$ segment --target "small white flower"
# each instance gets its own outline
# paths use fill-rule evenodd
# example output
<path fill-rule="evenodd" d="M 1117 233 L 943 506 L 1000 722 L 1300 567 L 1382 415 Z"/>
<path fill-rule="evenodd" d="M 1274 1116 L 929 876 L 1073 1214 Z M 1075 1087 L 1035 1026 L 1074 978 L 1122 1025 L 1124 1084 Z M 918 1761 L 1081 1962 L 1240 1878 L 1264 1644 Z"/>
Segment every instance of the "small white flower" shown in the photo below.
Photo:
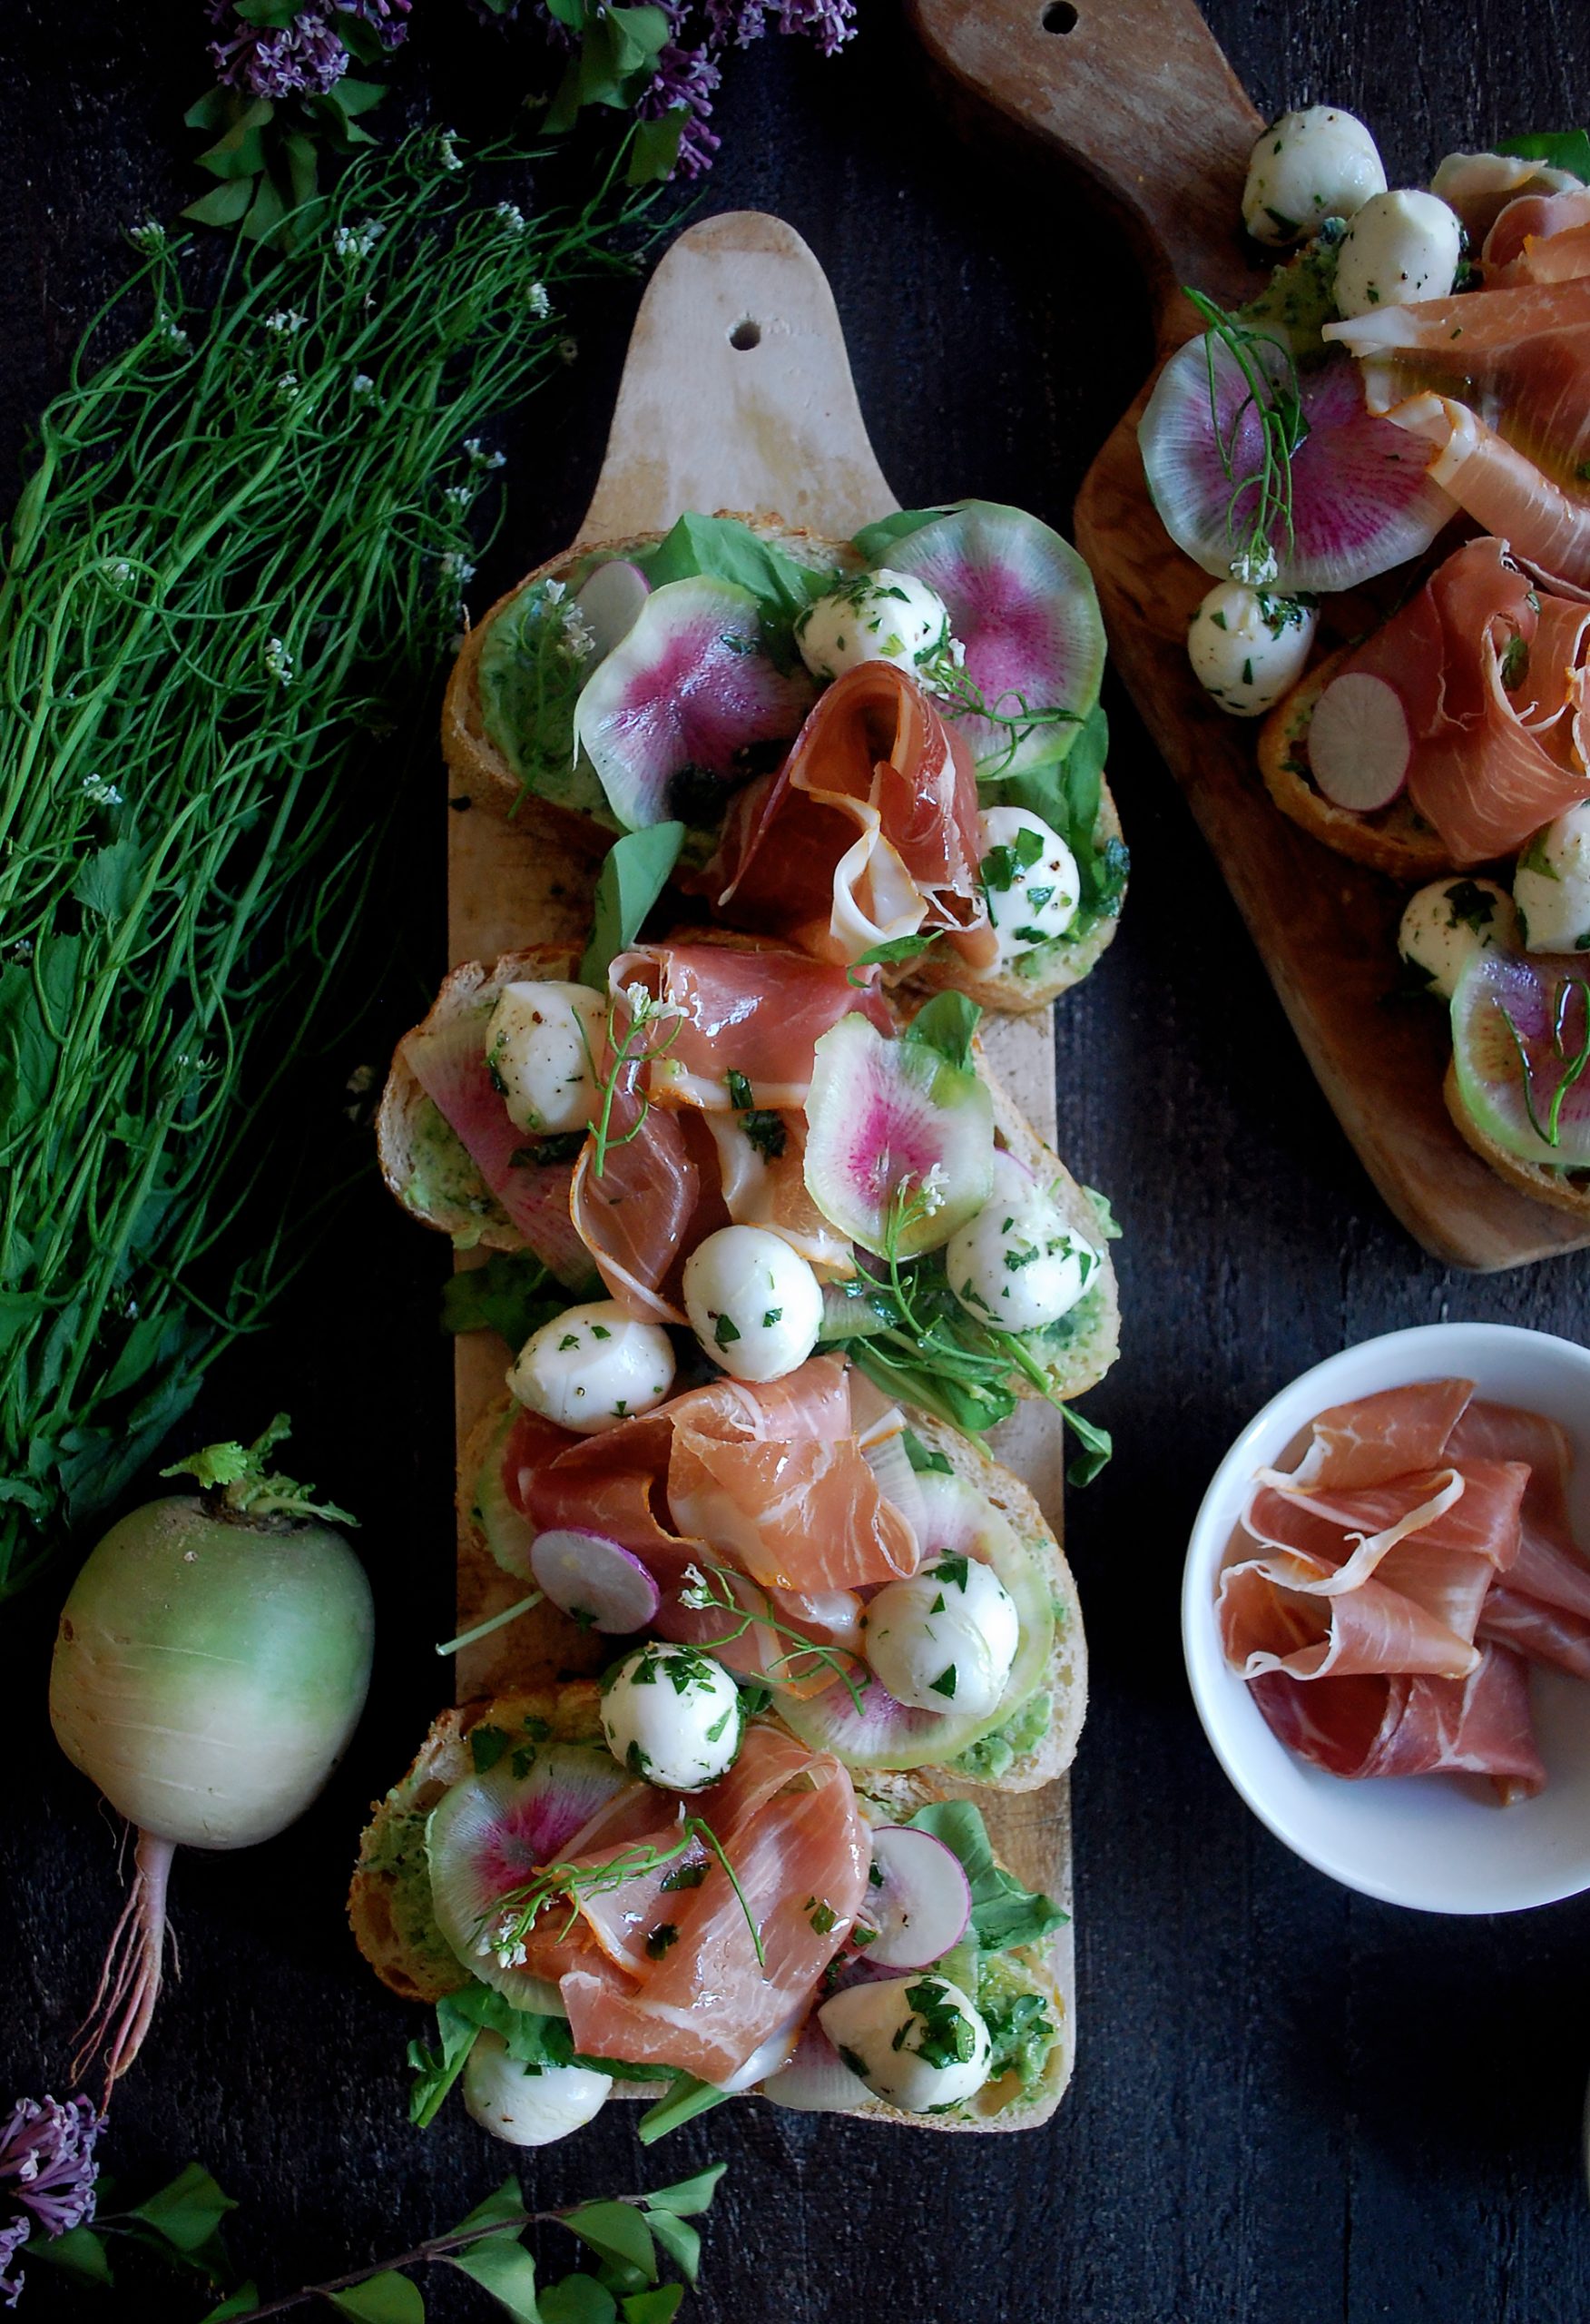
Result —
<path fill-rule="evenodd" d="M 496 205 L 494 215 L 509 231 L 521 234 L 525 229 L 525 221 L 523 213 L 517 205 L 505 201 Z"/>
<path fill-rule="evenodd" d="M 294 335 L 305 327 L 306 318 L 295 310 L 279 309 L 265 319 L 264 327 L 267 331 L 280 335 Z"/>
<path fill-rule="evenodd" d="M 475 496 L 471 488 L 465 485 L 456 485 L 445 488 L 442 497 L 446 503 L 461 510 L 466 510 L 472 504 Z"/>
<path fill-rule="evenodd" d="M 462 170 L 464 164 L 456 151 L 456 132 L 451 128 L 441 131 L 438 139 L 438 157 L 441 168 L 448 172 L 456 172 Z"/>
<path fill-rule="evenodd" d="M 527 304 L 533 316 L 539 320 L 545 320 L 551 312 L 551 304 L 549 295 L 544 283 L 538 281 L 531 285 L 527 296 Z"/>
<path fill-rule="evenodd" d="M 129 560 L 123 558 L 114 561 L 108 568 L 108 576 L 113 585 L 120 588 L 126 587 L 133 578 L 133 568 Z"/>
<path fill-rule="evenodd" d="M 714 1599 L 710 1584 L 699 1567 L 692 1563 L 684 1570 L 685 1587 L 680 1591 L 680 1603 L 689 1610 L 707 1610 L 719 1601 Z"/>
<path fill-rule="evenodd" d="M 375 381 L 368 374 L 358 372 L 352 380 L 352 391 L 355 397 L 362 400 L 371 399 L 376 394 Z"/>
<path fill-rule="evenodd" d="M 281 400 L 290 402 L 297 399 L 300 390 L 298 375 L 293 370 L 288 370 L 280 375 L 275 383 L 275 392 Z"/>
<path fill-rule="evenodd" d="M 479 438 L 472 438 L 464 441 L 462 448 L 472 468 L 481 470 L 495 470 L 505 466 L 505 456 L 499 451 L 487 452 Z"/>
<path fill-rule="evenodd" d="M 561 580 L 554 578 L 544 583 L 544 598 L 546 605 L 556 606 L 566 595 L 566 585 Z"/>
<path fill-rule="evenodd" d="M 24 938 L 15 940 L 7 949 L 8 957 L 15 960 L 25 962 L 32 960 L 34 949 L 33 940 Z"/>
<path fill-rule="evenodd" d="M 335 254 L 346 261 L 356 262 L 368 256 L 379 237 L 385 231 L 384 222 L 368 218 L 356 227 L 339 226 L 334 231 L 332 240 Z"/>
<path fill-rule="evenodd" d="M 280 685 L 285 687 L 292 683 L 294 675 L 293 657 L 279 637 L 272 636 L 267 640 L 263 649 L 262 657 L 267 673 Z"/>
<path fill-rule="evenodd" d="M 935 1162 L 920 1182 L 919 1200 L 925 1215 L 930 1216 L 937 1215 L 945 1206 L 947 1194 L 947 1183 L 942 1165 Z"/>
<path fill-rule="evenodd" d="M 1260 589 L 1275 582 L 1279 573 L 1279 565 L 1273 549 L 1267 549 L 1262 552 L 1243 552 L 1232 560 L 1231 570 L 1234 578 L 1251 587 Z"/>
<path fill-rule="evenodd" d="M 86 797 L 94 804 L 106 807 L 118 806 L 123 804 L 123 795 L 115 785 L 96 775 L 89 774 L 83 779 L 82 789 Z"/>
<path fill-rule="evenodd" d="M 166 349 L 174 353 L 186 353 L 191 349 L 191 341 L 188 334 L 170 314 L 162 310 L 158 319 L 157 328 L 160 338 Z"/>
<path fill-rule="evenodd" d="M 575 605 L 571 604 L 564 617 L 564 637 L 567 647 L 573 658 L 583 659 L 596 651 L 595 635 Z"/>
<path fill-rule="evenodd" d="M 442 557 L 441 564 L 443 572 L 461 587 L 466 586 L 474 577 L 476 566 L 457 552 L 449 552 Z"/>
<path fill-rule="evenodd" d="M 130 239 L 138 249 L 149 254 L 158 253 L 167 248 L 167 236 L 164 227 L 153 218 L 148 218 L 131 230 Z"/>

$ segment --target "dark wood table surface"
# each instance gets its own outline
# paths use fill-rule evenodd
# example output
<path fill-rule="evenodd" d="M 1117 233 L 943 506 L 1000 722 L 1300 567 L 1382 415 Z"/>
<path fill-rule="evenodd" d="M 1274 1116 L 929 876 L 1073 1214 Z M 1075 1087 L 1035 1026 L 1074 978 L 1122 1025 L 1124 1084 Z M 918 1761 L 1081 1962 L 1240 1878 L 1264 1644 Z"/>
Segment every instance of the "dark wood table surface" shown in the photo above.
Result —
<path fill-rule="evenodd" d="M 1076 2319 L 1078 2324 L 1546 2324 L 1590 2313 L 1590 2231 L 1577 2142 L 1590 2042 L 1590 1898 L 1500 1921 L 1426 1918 L 1357 1899 L 1291 1857 L 1237 1802 L 1196 1727 L 1179 1657 L 1178 1586 L 1188 1523 L 1210 1472 L 1241 1423 L 1284 1381 L 1347 1342 L 1449 1315 L 1585 1332 L 1590 1255 L 1485 1280 L 1443 1271 L 1383 1213 L 1305 1068 L 1211 860 L 1122 694 L 1107 690 L 1134 873 L 1125 928 L 1099 974 L 1062 1006 L 1056 1048 L 1063 1152 L 1118 1206 L 1125 1352 L 1090 1408 L 1114 1428 L 1122 1457 L 1067 1512 L 1093 1651 L 1094 1699 L 1075 1777 L 1081 2059 L 1059 2117 L 1026 2137 L 947 2139 L 737 2105 L 642 2156 L 623 2108 L 525 2164 L 526 2184 L 549 2202 L 647 2184 L 727 2157 L 695 2317 L 718 2320 Z M 198 1417 L 212 1434 L 247 1432 L 289 1403 L 304 1470 L 358 1511 L 381 1622 L 371 1709 L 344 1769 L 298 1828 L 250 1856 L 179 1859 L 173 1901 L 183 1971 L 113 2112 L 107 2162 L 145 2186 L 198 2155 L 242 2202 L 232 2242 L 265 2287 L 284 2289 L 452 2223 L 511 2162 L 453 2106 L 428 2134 L 407 2126 L 403 2045 L 417 2025 L 363 1971 L 342 1922 L 344 1881 L 364 1806 L 406 1763 L 444 1686 L 430 1644 L 450 1626 L 450 1356 L 434 1322 L 446 1252 L 395 1214 L 371 1172 L 342 1243 L 280 1329 L 217 1374 Z M 863 35 L 838 64 L 772 41 L 731 60 L 705 207 L 765 206 L 796 224 L 829 271 L 881 464 L 908 506 L 967 492 L 1020 502 L 1063 527 L 1087 460 L 1145 369 L 1147 332 L 1131 266 L 1113 231 L 1057 173 L 1034 181 L 962 144 L 888 0 L 862 0 Z M 181 108 L 203 84 L 199 4 L 5 0 L 0 15 L 1 469 L 12 476 L 26 427 L 122 260 L 116 229 L 186 199 Z M 1450 0 L 1208 1 L 1210 20 L 1261 107 L 1336 99 L 1370 122 L 1396 182 L 1424 175 L 1445 150 L 1590 115 L 1590 15 L 1578 0 Z M 0 2093 L 57 2089 L 117 1905 L 115 1834 L 48 1738 L 44 1683 L 57 1590 L 0 1616 L 8 1799 L 0 1826 Z M 510 521 L 477 600 L 569 537 L 594 477 L 634 293 L 619 286 L 584 321 L 581 361 L 509 443 Z M 442 836 L 427 794 L 389 909 L 401 917 L 401 957 L 348 1063 L 371 1059 L 416 1013 L 442 961 Z M 418 0 L 409 73 L 466 128 L 488 123 L 502 79 L 458 0 Z M 43 2317 L 103 2312 L 35 2267 L 26 2302 Z M 433 2285 L 437 2316 L 486 2314 L 486 2298 L 459 2282 Z M 186 2292 L 158 2287 L 119 2313 L 197 2314 Z"/>

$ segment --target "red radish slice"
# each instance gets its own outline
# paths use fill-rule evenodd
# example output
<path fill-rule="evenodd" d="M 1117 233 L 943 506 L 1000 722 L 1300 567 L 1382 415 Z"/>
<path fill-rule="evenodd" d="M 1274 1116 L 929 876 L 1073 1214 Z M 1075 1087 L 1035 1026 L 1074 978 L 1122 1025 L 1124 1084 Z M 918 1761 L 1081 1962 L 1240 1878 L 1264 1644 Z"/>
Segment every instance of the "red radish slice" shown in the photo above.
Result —
<path fill-rule="evenodd" d="M 502 1897 L 525 1886 L 539 1867 L 557 1858 L 596 1813 L 629 1780 L 609 1752 L 596 1745 L 536 1745 L 527 1738 L 487 1771 L 466 1777 L 448 1790 L 433 1811 L 426 1831 L 433 1902 L 438 1928 L 466 1969 L 521 2008 L 563 2014 L 556 1988 L 513 1965 L 504 1965 L 481 1940 Z"/>
<path fill-rule="evenodd" d="M 869 1963 L 898 1969 L 921 1968 L 938 1961 L 959 1942 L 970 1919 L 972 1898 L 964 1869 L 952 1851 L 928 1833 L 903 1827 L 882 1827 L 872 1832 L 873 1877 L 859 1917 L 878 1934 L 865 1950 Z"/>
<path fill-rule="evenodd" d="M 594 638 L 595 657 L 603 660 L 629 635 L 650 594 L 650 583 L 638 566 L 623 559 L 613 559 L 599 565 L 577 590 L 575 601 Z"/>
<path fill-rule="evenodd" d="M 803 1167 L 807 1189 L 827 1220 L 869 1252 L 882 1252 L 892 1222 L 898 1229 L 898 1251 L 905 1256 L 938 1247 L 983 1206 L 992 1189 L 994 1116 L 987 1090 L 974 1072 L 953 1066 L 926 1043 L 886 1037 L 860 1014 L 852 1013 L 818 1039 L 807 1106 L 808 1133 Z"/>
<path fill-rule="evenodd" d="M 492 1003 L 485 1003 L 435 1028 L 415 1029 L 402 1042 L 400 1054 L 528 1247 L 566 1284 L 578 1285 L 589 1278 L 591 1259 L 574 1231 L 568 1212 L 573 1163 L 535 1164 L 514 1159 L 535 1149 L 533 1141 L 510 1120 L 504 1101 L 493 1086 L 486 1060 L 484 1035 Z M 415 1141 L 424 1169 L 423 1137 Z"/>
<path fill-rule="evenodd" d="M 782 673 L 770 657 L 756 601 L 745 591 L 708 576 L 694 576 L 652 591 L 626 635 L 597 667 L 580 694 L 574 719 L 575 741 L 590 757 L 615 816 L 626 830 L 645 827 L 677 815 L 696 829 L 717 826 L 733 783 L 753 771 L 746 754 L 754 744 L 793 738 L 813 697 L 805 672 Z"/>
<path fill-rule="evenodd" d="M 626 1634 L 647 1626 L 657 1613 L 661 1597 L 652 1575 L 639 1559 L 606 1537 L 574 1529 L 554 1529 L 536 1534 L 529 1553 L 534 1578 L 552 1602 L 571 1618 L 604 1634 Z"/>
<path fill-rule="evenodd" d="M 1332 680 L 1320 693 L 1309 725 L 1306 743 L 1310 771 L 1320 792 L 1335 805 L 1362 814 L 1390 805 L 1403 789 L 1411 753 L 1411 739 L 1401 701 L 1389 683 L 1367 672 L 1349 672 Z"/>
<path fill-rule="evenodd" d="M 1060 535 L 1018 508 L 970 499 L 909 534 L 877 546 L 875 563 L 927 582 L 945 602 L 952 634 L 965 647 L 967 672 L 989 707 L 1014 715 L 1019 699 L 1030 710 L 1061 707 L 1084 716 L 1098 698 L 1105 655 L 1104 631 L 1092 577 L 1081 556 Z M 1035 726 L 1010 751 L 1011 731 L 981 717 L 957 720 L 979 762 L 1003 774 L 1062 756 L 1077 730 L 1072 723 Z M 864 554 L 875 555 L 863 535 Z"/>
<path fill-rule="evenodd" d="M 1425 474 L 1421 449 L 1395 424 L 1368 412 L 1357 366 L 1332 354 L 1322 365 L 1299 373 L 1299 390 L 1308 433 L 1291 459 L 1291 537 L 1278 525 L 1271 535 L 1280 565 L 1271 585 L 1281 593 L 1329 592 L 1356 586 L 1420 554 L 1454 513 L 1454 504 Z M 1249 487 L 1232 509 L 1232 478 L 1251 476 L 1261 463 L 1261 430 L 1239 368 L 1222 345 L 1214 358 L 1220 429 L 1231 458 L 1228 474 L 1212 415 L 1205 340 L 1198 338 L 1182 348 L 1165 365 L 1140 424 L 1139 439 L 1151 497 L 1172 538 L 1207 572 L 1225 577 L 1253 509 L 1257 486 Z M 1261 347 L 1259 357 L 1278 376 L 1281 357 Z"/>

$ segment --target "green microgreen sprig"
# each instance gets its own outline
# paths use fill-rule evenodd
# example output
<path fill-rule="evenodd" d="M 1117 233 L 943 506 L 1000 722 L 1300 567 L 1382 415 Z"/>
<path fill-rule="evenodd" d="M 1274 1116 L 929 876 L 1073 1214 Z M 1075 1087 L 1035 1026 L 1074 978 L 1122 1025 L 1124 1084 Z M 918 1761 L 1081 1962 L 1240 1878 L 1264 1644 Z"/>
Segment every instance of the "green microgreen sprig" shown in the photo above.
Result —
<path fill-rule="evenodd" d="M 1283 560 L 1277 548 L 1277 535 L 1284 538 L 1287 557 L 1294 547 L 1292 459 L 1308 435 L 1296 363 L 1287 340 L 1273 332 L 1254 329 L 1199 291 L 1187 287 L 1184 293 L 1206 326 L 1203 345 L 1212 419 L 1218 455 L 1232 488 L 1226 509 L 1226 535 L 1232 550 L 1231 569 L 1237 579 L 1257 588 L 1275 580 Z M 1236 367 L 1246 391 L 1227 424 L 1222 424 L 1216 349 L 1223 349 Z M 1238 446 L 1242 422 L 1251 411 L 1258 424 L 1260 442 L 1253 466 L 1238 474 Z M 1253 494 L 1252 508 L 1244 518 L 1239 512 L 1247 495 Z M 1281 358 L 1278 368 L 1260 350 L 1269 349 Z"/>
<path fill-rule="evenodd" d="M 1020 750 L 1033 734 L 1049 728 L 1081 723 L 1080 714 L 1058 704 L 1033 704 L 1017 687 L 1004 689 L 992 702 L 963 665 L 947 651 L 940 651 L 918 665 L 918 675 L 947 705 L 953 716 L 980 719 L 1004 734 L 998 755 L 979 760 L 977 773 L 979 783 L 997 779 L 1006 773 Z"/>
<path fill-rule="evenodd" d="M 1582 978 L 1559 978 L 1553 994 L 1551 1043 L 1553 1053 L 1565 1066 L 1548 1106 L 1545 1123 L 1540 1118 L 1534 1092 L 1534 1068 L 1524 1036 L 1508 1009 L 1498 1004 L 1499 1012 L 1519 1059 L 1521 1089 L 1530 1125 L 1543 1143 L 1555 1149 L 1561 1145 L 1561 1118 L 1565 1099 L 1590 1066 L 1590 982 Z M 1585 1026 L 1583 1039 L 1575 1054 L 1569 1058 L 1566 1033 L 1567 1018 L 1575 992 L 1581 997 Z"/>
<path fill-rule="evenodd" d="M 641 1069 L 665 1056 L 678 1038 L 686 1015 L 681 1005 L 661 1001 L 636 981 L 609 1005 L 606 1046 L 609 1061 L 598 1078 L 600 1103 L 596 1118 L 589 1124 L 593 1177 L 602 1178 L 610 1149 L 627 1145 L 640 1136 L 650 1110 L 650 1099 L 638 1085 Z M 616 1134 L 612 1128 L 613 1110 L 621 1088 L 636 1099 L 638 1111 L 629 1129 Z M 628 1025 L 619 1031 L 620 1004 L 628 1011 Z"/>
<path fill-rule="evenodd" d="M 828 1667 L 846 1688 L 858 1714 L 862 1711 L 865 1679 L 858 1682 L 851 1669 L 853 1659 L 809 1637 L 773 1614 L 771 1593 L 762 1590 L 765 1611 L 747 1612 L 734 1593 L 733 1583 L 745 1578 L 724 1567 L 692 1565 L 686 1569 L 686 1586 L 681 1592 L 681 1604 L 692 1610 L 721 1610 L 734 1617 L 733 1625 L 718 1637 L 699 1642 L 703 1651 L 713 1652 L 743 1638 L 754 1627 L 767 1629 L 795 1642 L 790 1650 L 775 1658 L 763 1678 L 772 1688 L 798 1683 L 791 1666 L 810 1659 L 812 1667 Z M 782 1679 L 773 1677 L 774 1670 L 786 1670 Z"/>

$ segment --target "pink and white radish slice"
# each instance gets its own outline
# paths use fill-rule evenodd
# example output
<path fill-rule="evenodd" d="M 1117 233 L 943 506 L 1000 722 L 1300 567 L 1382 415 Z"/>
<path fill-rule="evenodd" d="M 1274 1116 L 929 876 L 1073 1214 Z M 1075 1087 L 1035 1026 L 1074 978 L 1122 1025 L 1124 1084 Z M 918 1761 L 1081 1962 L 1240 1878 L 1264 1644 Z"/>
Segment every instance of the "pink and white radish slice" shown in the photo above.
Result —
<path fill-rule="evenodd" d="M 598 665 L 580 694 L 574 718 L 575 743 L 590 757 L 615 817 L 626 830 L 667 821 L 676 811 L 675 779 L 686 773 L 720 779 L 725 806 L 731 785 L 749 772 L 744 754 L 752 744 L 793 738 L 813 698 L 805 672 L 781 672 L 769 655 L 757 604 L 748 592 L 710 576 L 693 576 L 651 591 L 625 635 Z M 699 826 L 709 820 L 692 798 L 682 819 Z"/>
<path fill-rule="evenodd" d="M 872 1876 L 860 1917 L 878 1935 L 865 1948 L 869 1963 L 897 1969 L 922 1968 L 940 1960 L 959 1943 L 970 1920 L 972 1900 L 969 1886 L 958 1858 L 944 1844 L 927 1832 L 906 1827 L 881 1827 L 872 1832 Z"/>
<path fill-rule="evenodd" d="M 938 1247 L 981 1209 L 992 1191 L 994 1143 L 992 1105 L 986 1089 L 975 1073 L 953 1066 L 925 1042 L 888 1039 L 859 1013 L 851 1013 L 818 1040 L 807 1108 L 808 1133 L 804 1162 L 806 1187 L 826 1219 L 866 1250 L 881 1254 L 891 1239 L 902 1257 Z"/>
<path fill-rule="evenodd" d="M 1340 590 L 1356 586 L 1420 554 L 1456 511 L 1450 498 L 1427 478 L 1418 448 L 1395 424 L 1369 413 L 1358 366 L 1333 354 L 1317 368 L 1298 371 L 1298 389 L 1307 433 L 1291 458 L 1291 535 L 1277 527 L 1272 536 L 1279 566 L 1267 585 L 1286 595 Z M 1223 577 L 1232 570 L 1233 547 L 1251 517 L 1257 485 L 1232 500 L 1232 480 L 1251 475 L 1261 465 L 1261 428 L 1238 364 L 1223 344 L 1214 343 L 1214 368 L 1220 438 L 1212 409 L 1206 339 L 1194 339 L 1165 364 L 1138 428 L 1149 494 L 1172 538 L 1206 571 Z M 1278 372 L 1283 359 L 1260 344 L 1258 358 Z"/>
<path fill-rule="evenodd" d="M 1401 700 L 1389 682 L 1368 672 L 1347 672 L 1328 683 L 1315 704 L 1305 739 L 1310 772 L 1320 793 L 1333 804 L 1354 812 L 1369 813 L 1389 805 L 1403 790 L 1411 756 L 1411 738 Z"/>
<path fill-rule="evenodd" d="M 888 569 L 927 582 L 945 603 L 953 636 L 964 646 L 966 673 L 989 708 L 1006 715 L 1060 707 L 1083 716 L 1097 700 L 1106 651 L 1104 626 L 1091 576 L 1080 555 L 1057 533 L 1016 507 L 969 499 L 905 536 L 875 543 L 863 534 L 862 549 Z M 974 714 L 956 720 L 980 762 L 1003 774 L 1062 755 L 1075 730 L 1073 724 L 1041 724 L 1018 735 L 1012 753 L 1012 730 Z"/>

